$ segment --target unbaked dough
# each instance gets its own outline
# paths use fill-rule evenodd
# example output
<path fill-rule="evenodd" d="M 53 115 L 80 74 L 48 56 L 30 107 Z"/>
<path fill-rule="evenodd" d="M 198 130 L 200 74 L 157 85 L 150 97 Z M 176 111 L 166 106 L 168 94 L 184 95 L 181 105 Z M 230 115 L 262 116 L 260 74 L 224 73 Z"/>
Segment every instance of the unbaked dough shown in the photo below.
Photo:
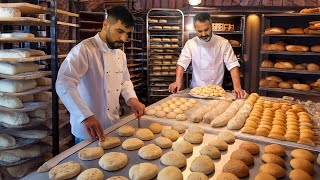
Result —
<path fill-rule="evenodd" d="M 171 126 L 172 128 L 173 129 L 179 132 L 179 134 L 185 133 L 186 129 L 186 128 L 183 124 L 179 123 L 177 123 Z"/>
<path fill-rule="evenodd" d="M 188 132 L 183 136 L 184 140 L 185 140 L 193 144 L 201 144 L 203 141 L 203 135 L 197 132 Z"/>
<path fill-rule="evenodd" d="M 21 13 L 19 9 L 13 8 L 1 7 L 0 10 L 0 17 L 3 18 L 8 18 L 17 17 L 21 17 Z"/>
<path fill-rule="evenodd" d="M 156 112 L 156 110 L 154 109 L 147 109 L 145 114 L 148 115 L 154 115 Z"/>
<path fill-rule="evenodd" d="M 75 176 L 79 174 L 81 170 L 81 167 L 79 163 L 72 161 L 68 161 L 70 162 L 63 163 L 56 166 L 52 168 L 49 172 L 49 178 L 52 180 L 70 179 Z"/>
<path fill-rule="evenodd" d="M 179 137 L 179 135 L 178 131 L 171 129 L 163 129 L 161 133 L 163 136 L 168 138 L 172 141 L 176 141 Z"/>
<path fill-rule="evenodd" d="M 228 144 L 224 141 L 220 139 L 216 138 L 218 137 L 215 137 L 211 138 L 211 139 L 208 144 L 213 146 L 219 149 L 220 150 L 227 150 L 228 148 Z"/>
<path fill-rule="evenodd" d="M 162 111 L 163 108 L 160 106 L 156 106 L 154 109 L 157 111 Z"/>
<path fill-rule="evenodd" d="M 178 151 L 184 154 L 188 154 L 193 152 L 193 145 L 190 143 L 186 141 L 182 140 L 181 141 L 175 142 L 172 147 L 173 151 Z"/>
<path fill-rule="evenodd" d="M 137 138 L 128 138 L 130 139 L 126 139 L 122 144 L 122 148 L 126 150 L 135 150 L 139 149 L 144 146 L 144 142 L 141 140 Z"/>
<path fill-rule="evenodd" d="M 16 143 L 15 138 L 9 135 L 4 133 L 0 133 L 0 147 L 6 147 L 4 148 L 16 145 Z"/>
<path fill-rule="evenodd" d="M 26 62 L 22 63 L 16 62 L 0 62 L 0 73 L 3 74 L 13 75 L 21 73 L 30 72 L 38 71 L 40 68 L 40 66 L 32 62 Z"/>
<path fill-rule="evenodd" d="M 191 126 L 188 128 L 188 132 L 200 133 L 200 134 L 204 135 L 204 130 L 201 128 L 197 126 Z"/>
<path fill-rule="evenodd" d="M 21 125 L 28 124 L 30 122 L 29 118 L 27 114 L 22 112 L 10 112 L 0 111 L 0 122 L 1 122 L 12 125 Z"/>
<path fill-rule="evenodd" d="M 161 132 L 163 128 L 163 126 L 161 124 L 157 123 L 153 123 L 151 124 L 150 124 L 148 128 L 155 134 L 157 134 L 161 133 Z"/>
<path fill-rule="evenodd" d="M 235 142 L 235 136 L 233 135 L 234 134 L 228 131 L 220 131 L 218 135 L 218 138 L 225 141 L 226 143 L 231 144 Z"/>
<path fill-rule="evenodd" d="M 118 152 L 111 152 L 103 155 L 99 160 L 99 166 L 103 169 L 109 171 L 116 171 L 120 169 L 121 169 L 126 166 L 128 162 L 128 158 L 126 154 Z"/>
<path fill-rule="evenodd" d="M 126 125 L 123 126 L 117 129 L 117 134 L 120 136 L 126 137 L 134 135 L 135 131 L 135 130 L 132 126 Z"/>
<path fill-rule="evenodd" d="M 12 93 L 16 93 L 26 91 L 35 88 L 37 84 L 35 80 L 17 80 L 3 79 L 1 80 L 0 81 L 0 91 L 5 92 Z"/>
<path fill-rule="evenodd" d="M 156 165 L 149 163 L 141 163 L 132 166 L 129 171 L 129 178 L 132 180 L 150 180 L 154 178 L 157 175 L 158 171 L 158 167 Z"/>
<path fill-rule="evenodd" d="M 168 167 L 163 168 L 159 173 L 157 177 L 157 180 L 183 180 L 183 175 L 180 169 L 176 167 L 172 166 L 168 166 Z"/>
<path fill-rule="evenodd" d="M 4 49 L 0 50 L 0 58 L 26 58 L 34 56 L 42 56 L 46 55 L 44 51 L 32 49 L 18 48 L 16 49 Z"/>
<path fill-rule="evenodd" d="M 204 173 L 200 172 L 191 172 L 187 178 L 187 180 L 208 180 L 208 178 Z"/>
<path fill-rule="evenodd" d="M 139 129 L 136 133 L 137 138 L 138 138 L 144 141 L 148 141 L 153 139 L 154 137 L 154 135 L 150 129 L 142 128 L 143 129 Z"/>
<path fill-rule="evenodd" d="M 158 110 L 155 114 L 156 117 L 162 118 L 166 116 L 166 112 L 160 110 L 159 112 Z"/>
<path fill-rule="evenodd" d="M 177 113 L 173 112 L 168 112 L 168 115 L 167 113 L 166 118 L 171 119 L 176 119 Z"/>
<path fill-rule="evenodd" d="M 215 171 L 215 165 L 213 160 L 209 157 L 205 155 L 200 155 L 193 160 L 191 164 L 190 169 L 193 172 L 201 172 L 205 174 L 209 174 Z"/>
<path fill-rule="evenodd" d="M 138 154 L 141 158 L 149 160 L 157 159 L 161 157 L 162 155 L 162 149 L 158 146 L 154 144 L 149 144 L 145 146 L 143 146 L 143 147 L 139 149 Z"/>
<path fill-rule="evenodd" d="M 172 112 L 174 110 L 169 107 L 164 107 L 162 111 L 166 112 L 167 113 Z"/>
<path fill-rule="evenodd" d="M 179 114 L 176 116 L 176 120 L 179 121 L 186 121 L 187 120 L 187 116 L 184 114 Z"/>
<path fill-rule="evenodd" d="M 179 108 L 185 111 L 189 109 L 189 107 L 183 104 L 182 105 L 181 104 Z"/>
<path fill-rule="evenodd" d="M 174 112 L 178 114 L 183 114 L 185 112 L 180 108 L 176 108 L 175 107 Z"/>
<path fill-rule="evenodd" d="M 115 147 L 120 146 L 121 142 L 119 138 L 118 137 L 106 136 L 104 140 L 103 141 L 99 141 L 99 146 L 104 149 L 110 149 Z"/>
<path fill-rule="evenodd" d="M 12 131 L 7 131 L 11 136 L 23 138 L 34 139 L 42 139 L 44 138 L 48 135 L 48 131 L 44 130 L 10 130 Z"/>
<path fill-rule="evenodd" d="M 96 168 L 90 168 L 88 169 L 87 169 L 81 173 L 80 174 L 77 178 L 76 180 L 103 180 L 104 178 L 104 174 L 100 169 Z"/>
<path fill-rule="evenodd" d="M 104 150 L 100 147 L 94 147 L 92 148 L 87 148 L 81 149 L 78 153 L 78 155 L 79 159 L 84 160 L 92 160 L 97 159 L 103 156 L 104 152 Z"/>
<path fill-rule="evenodd" d="M 170 151 L 166 153 L 160 158 L 160 162 L 165 165 L 168 166 L 174 166 L 178 168 L 180 168 L 186 166 L 186 158 L 181 152 L 175 151 Z"/>
<path fill-rule="evenodd" d="M 194 104 L 190 102 L 187 102 L 184 104 L 190 108 L 194 106 Z"/>
<path fill-rule="evenodd" d="M 173 144 L 171 140 L 169 138 L 160 136 L 155 139 L 155 144 L 161 148 L 164 149 L 172 147 L 172 143 Z"/>
<path fill-rule="evenodd" d="M 23 106 L 23 105 L 20 99 L 16 97 L 12 96 L 1 96 L 0 94 L 0 106 L 6 107 L 9 108 L 22 108 Z"/>

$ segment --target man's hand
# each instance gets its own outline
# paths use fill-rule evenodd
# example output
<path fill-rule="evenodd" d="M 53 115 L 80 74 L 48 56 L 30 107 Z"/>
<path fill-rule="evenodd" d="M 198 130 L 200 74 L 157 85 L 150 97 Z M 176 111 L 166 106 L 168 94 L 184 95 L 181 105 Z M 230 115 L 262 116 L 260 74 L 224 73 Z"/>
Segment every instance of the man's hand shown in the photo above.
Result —
<path fill-rule="evenodd" d="M 233 93 L 235 93 L 237 98 L 239 98 L 243 99 L 247 97 L 247 95 L 246 91 L 241 88 L 235 88 L 233 91 Z"/>
<path fill-rule="evenodd" d="M 144 116 L 145 110 L 145 105 L 140 102 L 137 98 L 132 98 L 130 99 L 129 100 L 129 104 L 131 108 L 132 112 L 134 112 L 134 113 L 137 118 L 140 118 L 143 114 Z"/>
<path fill-rule="evenodd" d="M 99 139 L 99 141 L 103 141 L 105 137 L 104 134 L 103 130 L 100 123 L 95 117 L 96 116 L 91 116 L 87 118 L 81 123 L 85 126 L 85 127 L 88 133 L 92 139 Z"/>
<path fill-rule="evenodd" d="M 179 81 L 175 81 L 175 82 L 170 84 L 169 87 L 169 92 L 174 93 L 176 93 L 181 90 L 182 84 L 183 83 Z"/>

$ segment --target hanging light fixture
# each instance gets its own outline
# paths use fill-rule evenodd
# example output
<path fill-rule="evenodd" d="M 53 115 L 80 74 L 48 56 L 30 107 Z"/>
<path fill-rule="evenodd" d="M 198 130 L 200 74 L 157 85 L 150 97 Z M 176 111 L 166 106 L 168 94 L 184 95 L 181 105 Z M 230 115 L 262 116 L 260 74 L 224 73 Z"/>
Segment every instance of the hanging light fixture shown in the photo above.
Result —
<path fill-rule="evenodd" d="M 189 0 L 189 4 L 193 6 L 197 6 L 198 5 L 201 3 L 201 0 Z"/>

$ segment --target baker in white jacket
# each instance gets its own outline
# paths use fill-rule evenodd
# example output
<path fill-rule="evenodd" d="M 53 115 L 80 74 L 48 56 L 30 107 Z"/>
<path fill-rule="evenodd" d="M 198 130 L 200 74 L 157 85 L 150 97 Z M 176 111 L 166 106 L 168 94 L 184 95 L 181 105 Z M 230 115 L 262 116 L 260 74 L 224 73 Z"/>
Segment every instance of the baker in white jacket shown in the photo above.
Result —
<path fill-rule="evenodd" d="M 169 91 L 174 93 L 180 90 L 182 85 L 183 72 L 189 65 L 192 61 L 192 75 L 191 88 L 199 86 L 203 86 L 212 84 L 217 85 L 222 85 L 224 76 L 225 67 L 230 71 L 233 83 L 234 92 L 238 98 L 245 98 L 247 93 L 243 90 L 241 86 L 240 75 L 240 71 L 239 69 L 240 65 L 228 40 L 212 33 L 212 20 L 209 13 L 198 13 L 194 18 L 194 26 L 198 36 L 187 41 L 179 57 L 176 69 L 176 81 L 169 86 Z"/>
<path fill-rule="evenodd" d="M 76 143 L 88 138 L 103 140 L 104 136 L 103 130 L 115 123 L 119 122 L 119 97 L 121 93 L 125 100 L 137 117 L 143 116 L 144 112 L 145 106 L 137 99 L 127 66 L 126 57 L 125 53 L 119 49 L 127 39 L 128 35 L 133 29 L 134 22 L 132 14 L 123 6 L 114 6 L 108 12 L 108 18 L 104 20 L 102 30 L 93 37 L 84 40 L 72 49 L 62 64 L 59 71 L 56 86 L 57 93 L 71 114 L 70 120 L 72 133 L 76 138 Z"/>

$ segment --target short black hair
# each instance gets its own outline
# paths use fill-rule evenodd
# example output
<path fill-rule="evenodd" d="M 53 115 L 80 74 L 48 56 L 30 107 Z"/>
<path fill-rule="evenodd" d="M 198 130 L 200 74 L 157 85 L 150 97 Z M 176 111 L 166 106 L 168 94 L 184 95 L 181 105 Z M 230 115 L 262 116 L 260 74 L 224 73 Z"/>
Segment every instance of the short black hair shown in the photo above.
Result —
<path fill-rule="evenodd" d="M 196 21 L 204 22 L 209 21 L 210 25 L 212 22 L 212 20 L 210 14 L 206 12 L 201 12 L 203 13 L 199 13 L 195 15 L 193 22 L 195 25 Z"/>
<path fill-rule="evenodd" d="M 112 8 L 108 10 L 108 15 L 107 19 L 110 20 L 112 21 L 110 22 L 117 22 L 119 20 L 127 27 L 133 27 L 134 25 L 134 19 L 132 15 L 126 7 L 122 6 L 113 6 Z"/>

